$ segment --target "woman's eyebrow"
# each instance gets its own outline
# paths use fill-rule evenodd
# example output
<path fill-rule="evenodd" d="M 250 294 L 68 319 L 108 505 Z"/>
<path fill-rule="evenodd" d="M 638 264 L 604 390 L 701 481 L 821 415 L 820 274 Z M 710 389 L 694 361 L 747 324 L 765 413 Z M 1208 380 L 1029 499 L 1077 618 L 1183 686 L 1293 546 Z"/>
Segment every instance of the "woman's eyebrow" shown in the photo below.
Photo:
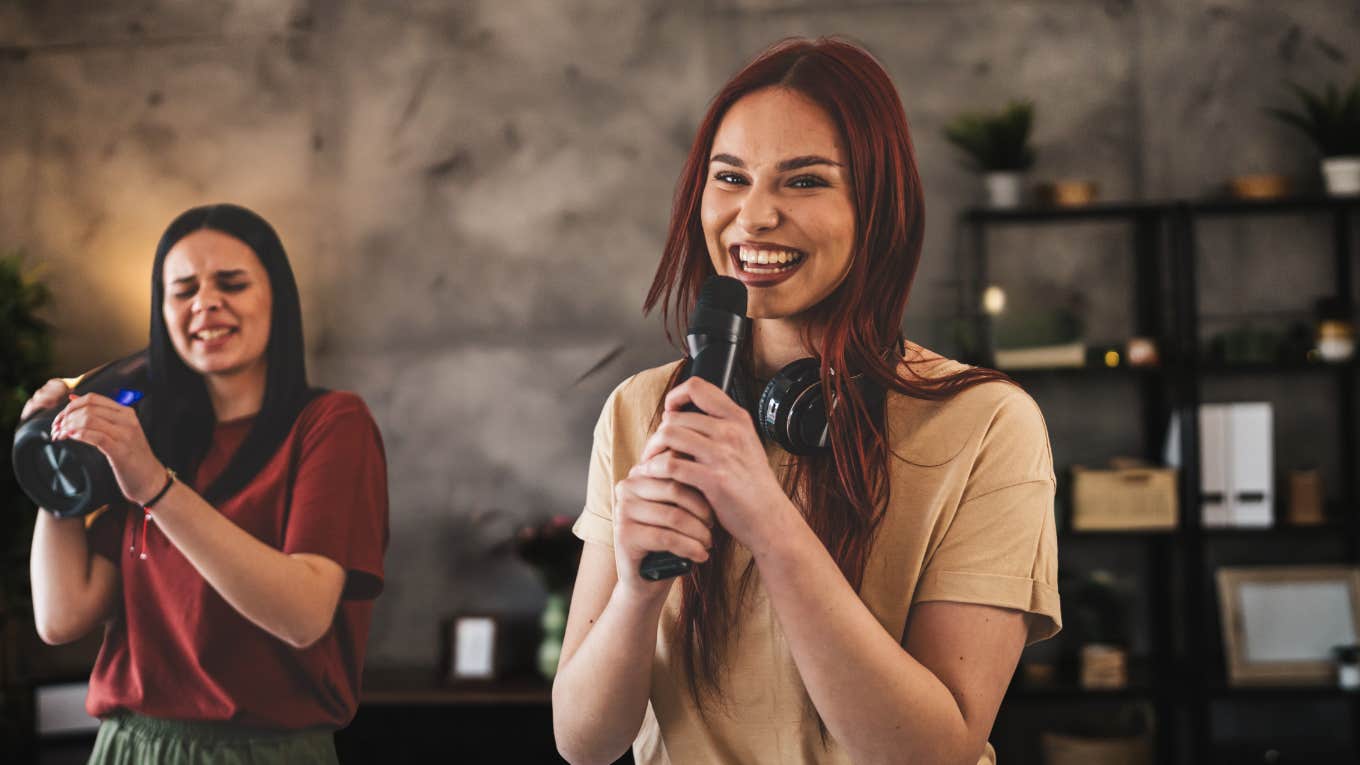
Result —
<path fill-rule="evenodd" d="M 804 155 L 780 161 L 775 168 L 779 172 L 787 172 L 793 170 L 815 165 L 826 165 L 834 167 L 843 167 L 843 164 L 819 155 Z M 725 153 L 720 153 L 712 156 L 709 162 L 720 162 L 740 168 L 745 168 L 745 163 L 739 158 L 733 155 Z"/>
<path fill-rule="evenodd" d="M 231 278 L 235 277 L 244 276 L 247 272 L 243 269 L 231 269 L 227 270 L 220 270 L 215 272 L 214 276 L 219 279 Z M 176 285 L 196 281 L 198 277 L 194 273 L 186 276 L 174 279 L 171 283 Z"/>
<path fill-rule="evenodd" d="M 785 172 L 810 166 L 817 165 L 826 165 L 834 167 L 843 167 L 842 163 L 836 162 L 828 158 L 817 155 L 805 155 L 780 161 L 777 165 L 778 172 Z"/>

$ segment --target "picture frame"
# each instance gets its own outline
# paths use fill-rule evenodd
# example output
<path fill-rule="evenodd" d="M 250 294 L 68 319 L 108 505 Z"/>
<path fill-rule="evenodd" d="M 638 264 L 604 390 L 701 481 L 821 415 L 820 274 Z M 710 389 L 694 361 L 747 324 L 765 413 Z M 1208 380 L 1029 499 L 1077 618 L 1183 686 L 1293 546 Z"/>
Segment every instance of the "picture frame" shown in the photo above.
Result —
<path fill-rule="evenodd" d="M 463 613 L 443 621 L 443 675 L 446 682 L 452 684 L 490 683 L 500 679 L 503 666 L 504 622 L 499 615 L 487 613 Z"/>
<path fill-rule="evenodd" d="M 1221 567 L 1216 574 L 1228 683 L 1233 686 L 1268 685 L 1324 685 L 1336 683 L 1333 646 L 1360 643 L 1360 567 L 1318 566 Z"/>

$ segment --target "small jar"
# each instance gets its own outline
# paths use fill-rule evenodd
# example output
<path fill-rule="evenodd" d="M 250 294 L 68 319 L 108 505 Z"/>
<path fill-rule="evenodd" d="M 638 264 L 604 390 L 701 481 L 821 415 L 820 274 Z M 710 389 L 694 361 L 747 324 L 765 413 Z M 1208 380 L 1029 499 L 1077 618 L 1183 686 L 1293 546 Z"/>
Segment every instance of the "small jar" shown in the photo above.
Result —
<path fill-rule="evenodd" d="M 1355 354 L 1355 329 L 1349 321 L 1338 319 L 1327 319 L 1319 322 L 1317 330 L 1317 351 L 1324 361 L 1336 363 L 1349 361 Z"/>
<path fill-rule="evenodd" d="M 1338 686 L 1343 690 L 1351 692 L 1360 692 L 1360 645 L 1344 645 L 1335 647 L 1333 651 L 1336 658 Z"/>

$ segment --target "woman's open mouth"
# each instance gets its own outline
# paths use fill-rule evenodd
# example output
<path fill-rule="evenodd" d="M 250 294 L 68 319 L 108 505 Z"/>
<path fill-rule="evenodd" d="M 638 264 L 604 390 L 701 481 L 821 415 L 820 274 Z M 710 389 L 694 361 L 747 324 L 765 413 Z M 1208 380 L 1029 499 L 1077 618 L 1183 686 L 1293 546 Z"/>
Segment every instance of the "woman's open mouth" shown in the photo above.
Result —
<path fill-rule="evenodd" d="M 793 274 L 806 261 L 806 254 L 800 250 L 770 245 L 760 245 L 738 244 L 730 247 L 729 251 L 738 279 L 749 285 L 767 287 L 783 281 Z"/>
<path fill-rule="evenodd" d="M 191 334 L 191 340 L 201 344 L 204 348 L 210 350 L 221 346 L 238 332 L 238 328 L 218 326 L 205 328 Z"/>

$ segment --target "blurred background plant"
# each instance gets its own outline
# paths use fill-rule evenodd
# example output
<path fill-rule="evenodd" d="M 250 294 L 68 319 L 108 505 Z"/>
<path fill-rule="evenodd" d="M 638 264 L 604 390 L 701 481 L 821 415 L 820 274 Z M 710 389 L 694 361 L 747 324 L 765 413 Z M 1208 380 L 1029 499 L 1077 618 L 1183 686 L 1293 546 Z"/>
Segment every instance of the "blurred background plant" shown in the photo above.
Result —
<path fill-rule="evenodd" d="M 514 550 L 517 556 L 535 569 L 549 594 L 568 594 L 574 582 L 583 543 L 571 533 L 573 518 L 563 515 L 557 515 L 540 524 L 520 528 L 514 539 Z"/>
<path fill-rule="evenodd" d="M 984 172 L 1029 170 L 1035 163 L 1036 154 L 1029 140 L 1033 121 L 1034 107 L 1031 101 L 1012 101 L 998 112 L 961 113 L 944 127 L 945 138 L 963 153 L 978 171 Z"/>
<path fill-rule="evenodd" d="M 50 378 L 52 351 L 50 326 L 39 315 L 51 300 L 50 292 L 41 279 L 39 270 L 27 263 L 23 252 L 16 249 L 0 250 L 0 434 L 8 452 L 23 404 L 36 388 Z M 0 612 L 26 610 L 29 596 L 27 571 L 28 551 L 36 508 L 19 488 L 5 459 L 6 466 L 0 473 L 0 564 L 3 588 Z"/>
<path fill-rule="evenodd" d="M 1360 75 L 1352 84 L 1343 90 L 1335 83 L 1329 83 L 1321 90 L 1311 90 L 1293 82 L 1285 83 L 1298 100 L 1297 108 L 1267 107 L 1266 112 L 1285 124 L 1294 127 L 1309 138 L 1323 157 L 1360 156 Z"/>

